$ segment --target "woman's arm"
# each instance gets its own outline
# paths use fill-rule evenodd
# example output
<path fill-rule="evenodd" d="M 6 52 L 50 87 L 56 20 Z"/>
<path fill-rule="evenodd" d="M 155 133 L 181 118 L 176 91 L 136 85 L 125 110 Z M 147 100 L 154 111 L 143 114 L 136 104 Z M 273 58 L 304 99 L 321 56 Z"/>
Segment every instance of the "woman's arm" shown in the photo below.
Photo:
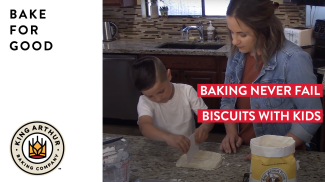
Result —
<path fill-rule="evenodd" d="M 227 153 L 232 153 L 232 152 L 236 153 L 236 148 L 241 146 L 242 142 L 243 142 L 242 138 L 238 136 L 238 134 L 237 123 L 224 123 L 224 125 L 226 130 L 226 134 L 227 134 L 220 145 L 220 150 L 223 150 Z M 229 97 L 222 97 L 221 100 L 221 104 L 220 109 L 235 109 L 234 104 L 231 100 L 233 98 Z M 231 75 L 232 59 L 228 59 L 226 71 L 225 76 L 224 84 L 230 84 L 230 80 L 233 79 L 229 76 Z"/>
<path fill-rule="evenodd" d="M 287 63 L 284 69 L 286 77 L 286 84 L 316 84 L 317 82 L 316 77 L 313 72 L 312 60 L 308 53 L 307 53 L 302 50 L 301 51 L 297 51 L 291 56 L 287 59 Z M 302 143 L 302 141 L 306 142 L 310 141 L 317 130 L 320 127 L 321 123 L 292 123 L 291 129 L 286 136 L 292 136 L 296 141 L 296 145 Z M 321 101 L 319 97 L 290 97 L 297 109 L 322 109 Z"/>

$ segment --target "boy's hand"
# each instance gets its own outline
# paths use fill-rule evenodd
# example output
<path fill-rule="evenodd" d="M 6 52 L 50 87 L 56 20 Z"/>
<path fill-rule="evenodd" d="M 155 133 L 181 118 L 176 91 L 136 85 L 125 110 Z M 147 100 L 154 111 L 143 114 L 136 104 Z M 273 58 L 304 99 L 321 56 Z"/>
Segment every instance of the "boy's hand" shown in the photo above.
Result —
<path fill-rule="evenodd" d="M 223 140 L 220 146 L 220 150 L 224 150 L 225 152 L 230 154 L 233 150 L 234 153 L 236 153 L 236 148 L 240 147 L 243 141 L 241 137 L 237 136 L 239 135 L 237 134 L 233 133 L 235 134 L 227 134 Z"/>
<path fill-rule="evenodd" d="M 190 147 L 190 140 L 186 137 L 182 135 L 178 135 L 170 134 L 167 138 L 166 142 L 167 144 L 176 148 L 182 152 L 183 153 L 187 153 Z"/>
<path fill-rule="evenodd" d="M 195 133 L 195 141 L 196 145 L 198 145 L 205 141 L 208 137 L 208 132 L 204 129 L 199 127 L 199 128 L 196 129 L 194 133 Z"/>

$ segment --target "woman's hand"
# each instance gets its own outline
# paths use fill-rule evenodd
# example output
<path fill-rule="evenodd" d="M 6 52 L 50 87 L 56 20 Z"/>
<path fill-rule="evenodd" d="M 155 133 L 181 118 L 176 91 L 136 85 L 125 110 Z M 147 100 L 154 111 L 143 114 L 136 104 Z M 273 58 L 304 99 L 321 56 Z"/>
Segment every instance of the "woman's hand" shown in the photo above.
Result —
<path fill-rule="evenodd" d="M 190 147 L 190 140 L 186 137 L 182 135 L 178 135 L 170 134 L 167 138 L 166 143 L 171 146 L 177 148 L 179 150 L 183 153 L 187 153 Z"/>
<path fill-rule="evenodd" d="M 240 147 L 243 141 L 241 137 L 237 136 L 239 135 L 235 133 L 231 134 L 227 134 L 223 140 L 220 146 L 220 150 L 224 150 L 225 152 L 230 154 L 233 150 L 234 153 L 236 153 L 236 148 Z"/>

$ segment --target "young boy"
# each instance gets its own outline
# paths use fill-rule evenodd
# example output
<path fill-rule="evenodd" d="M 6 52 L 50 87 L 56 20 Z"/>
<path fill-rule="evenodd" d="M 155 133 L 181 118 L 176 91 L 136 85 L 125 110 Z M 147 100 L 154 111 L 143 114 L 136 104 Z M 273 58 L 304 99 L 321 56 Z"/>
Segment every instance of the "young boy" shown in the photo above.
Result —
<path fill-rule="evenodd" d="M 171 71 L 166 69 L 162 62 L 156 57 L 148 56 L 138 60 L 132 65 L 131 76 L 135 87 L 142 92 L 143 96 L 140 96 L 137 108 L 138 112 L 138 124 L 143 135 L 149 139 L 153 140 L 166 142 L 167 144 L 176 148 L 184 153 L 188 152 L 190 145 L 189 137 L 195 132 L 195 141 L 197 145 L 203 142 L 207 139 L 209 133 L 213 127 L 215 123 L 203 123 L 194 132 L 195 124 L 193 113 L 197 114 L 197 109 L 208 109 L 201 97 L 197 97 L 196 91 L 192 86 L 184 84 L 179 84 L 171 83 Z"/>

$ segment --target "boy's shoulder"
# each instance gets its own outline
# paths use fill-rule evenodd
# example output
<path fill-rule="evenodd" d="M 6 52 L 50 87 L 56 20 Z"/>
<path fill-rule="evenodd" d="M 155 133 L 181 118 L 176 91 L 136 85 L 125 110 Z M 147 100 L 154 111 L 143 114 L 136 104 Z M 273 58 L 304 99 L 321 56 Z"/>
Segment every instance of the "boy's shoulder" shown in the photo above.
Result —
<path fill-rule="evenodd" d="M 186 97 L 188 99 L 192 97 L 193 97 L 194 92 L 196 92 L 194 88 L 193 87 L 193 86 L 187 84 L 179 83 L 173 83 L 173 84 L 175 88 L 175 92 L 176 92 L 178 93 L 174 95 L 178 95 L 175 97 Z"/>
<path fill-rule="evenodd" d="M 188 93 L 191 89 L 195 89 L 190 85 L 181 83 L 173 83 L 173 84 L 175 88 L 175 90 L 180 91 L 186 93 Z"/>
<path fill-rule="evenodd" d="M 172 83 L 173 85 L 178 87 L 182 89 L 194 88 L 192 86 L 187 84 L 181 83 Z"/>

